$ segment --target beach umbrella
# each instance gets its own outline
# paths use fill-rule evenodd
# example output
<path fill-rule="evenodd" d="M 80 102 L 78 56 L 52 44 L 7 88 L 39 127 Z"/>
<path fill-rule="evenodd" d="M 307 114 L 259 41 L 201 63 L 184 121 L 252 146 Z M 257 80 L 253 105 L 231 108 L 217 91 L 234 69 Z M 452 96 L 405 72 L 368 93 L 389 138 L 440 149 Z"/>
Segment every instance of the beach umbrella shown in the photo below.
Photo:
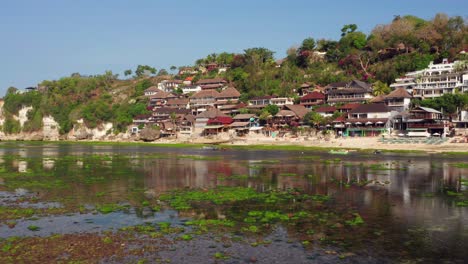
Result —
<path fill-rule="evenodd" d="M 364 124 L 369 125 L 374 124 L 371 122 L 369 121 Z"/>
<path fill-rule="evenodd" d="M 440 134 L 438 133 L 435 133 L 431 135 L 435 136 L 440 136 Z"/>
<path fill-rule="evenodd" d="M 379 122 L 376 122 L 376 124 L 383 124 L 385 123 L 381 121 L 377 121 Z"/>
<path fill-rule="evenodd" d="M 350 122 L 346 122 L 345 125 L 351 125 L 351 123 Z"/>
<path fill-rule="evenodd" d="M 363 123 L 359 122 L 355 122 L 356 125 L 361 125 Z"/>

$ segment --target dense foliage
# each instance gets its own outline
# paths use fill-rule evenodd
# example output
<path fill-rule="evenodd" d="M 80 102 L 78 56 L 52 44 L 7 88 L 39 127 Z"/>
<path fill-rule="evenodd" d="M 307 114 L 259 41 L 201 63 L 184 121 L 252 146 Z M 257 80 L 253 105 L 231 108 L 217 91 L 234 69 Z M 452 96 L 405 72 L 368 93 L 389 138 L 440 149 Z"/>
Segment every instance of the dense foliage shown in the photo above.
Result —
<path fill-rule="evenodd" d="M 100 75 L 83 77 L 77 74 L 54 81 L 45 81 L 40 84 L 42 91 L 19 93 L 12 88 L 4 98 L 4 108 L 5 122 L 2 129 L 7 133 L 16 133 L 21 131 L 20 124 L 11 117 L 17 115 L 20 109 L 27 106 L 33 107 L 27 112 L 28 120 L 24 125 L 22 131 L 28 132 L 40 130 L 43 126 L 42 121 L 43 116 L 51 115 L 59 124 L 61 134 L 68 133 L 79 119 L 83 120 L 88 127 L 94 128 L 105 122 L 113 123 L 115 133 L 123 131 L 131 124 L 134 116 L 148 113 L 145 100 L 139 97 L 147 87 L 151 86 L 151 81 L 144 79 L 134 83 L 118 81 L 117 76 L 110 72 Z"/>
<path fill-rule="evenodd" d="M 269 94 L 275 94 L 280 96 L 293 95 L 298 86 L 306 81 L 316 85 L 323 86 L 333 82 L 344 81 L 355 79 L 371 82 L 380 81 L 379 85 L 385 84 L 389 85 L 398 77 L 407 72 L 423 69 L 432 61 L 439 62 L 444 58 L 451 60 L 464 59 L 459 52 L 467 48 L 468 30 L 464 19 L 458 16 L 450 17 L 444 14 L 438 14 L 431 20 L 426 20 L 413 16 L 396 16 L 390 24 L 376 26 L 369 35 L 359 31 L 358 26 L 354 24 L 344 25 L 341 31 L 341 37 L 338 41 L 321 39 L 306 38 L 299 47 L 291 47 L 278 65 L 273 59 L 273 52 L 265 48 L 253 48 L 247 49 L 241 54 L 233 54 L 225 53 L 209 55 L 205 58 L 197 60 L 196 65 L 231 62 L 231 70 L 218 74 L 231 82 L 244 94 L 244 98 Z M 215 72 L 207 72 L 196 77 L 197 79 L 217 76 Z M 383 89 L 386 93 L 389 89 Z M 220 58 L 230 58 L 225 60 Z"/>
<path fill-rule="evenodd" d="M 185 73 L 175 77 L 181 79 L 191 76 L 194 82 L 203 78 L 225 78 L 241 92 L 241 101 L 245 101 L 255 96 L 272 95 L 297 97 L 296 92 L 299 86 L 305 82 L 315 85 L 324 86 L 334 82 L 356 79 L 374 83 L 374 95 L 381 95 L 390 92 L 388 85 L 404 73 L 425 68 L 431 61 L 440 62 L 443 58 L 465 60 L 456 67 L 467 69 L 466 56 L 459 52 L 467 49 L 468 32 L 465 20 L 460 16 L 451 17 L 438 13 L 432 20 L 426 20 L 413 16 L 396 16 L 390 24 L 376 26 L 368 36 L 360 31 L 356 24 L 343 25 L 340 40 L 315 39 L 311 37 L 304 39 L 299 47 L 290 47 L 282 60 L 275 61 L 273 51 L 263 47 L 247 48 L 240 54 L 224 52 L 219 54 L 213 53 L 195 62 L 195 68 L 205 68 L 197 74 Z M 105 122 L 113 122 L 115 132 L 124 131 L 135 116 L 148 113 L 143 95 L 143 91 L 157 82 L 154 78 L 163 77 L 169 74 L 165 69 L 157 70 L 149 65 L 140 65 L 133 71 L 128 69 L 124 73 L 125 77 L 134 74 L 129 80 L 118 80 L 118 76 L 109 71 L 101 75 L 91 76 L 82 76 L 78 73 L 53 81 L 45 81 L 40 84 L 41 92 L 17 93 L 16 88 L 9 88 L 4 100 L 4 113 L 5 121 L 2 129 L 9 134 L 21 131 L 38 131 L 42 126 L 42 117 L 50 115 L 58 122 L 62 134 L 69 132 L 77 121 L 82 118 L 88 127 L 96 127 Z M 466 96 L 448 96 L 416 103 L 453 113 L 459 108 L 467 108 Z M 33 107 L 27 114 L 29 119 L 22 128 L 13 118 L 24 105 Z M 275 113 L 278 109 L 269 108 L 258 114 L 264 118 Z M 307 121 L 314 126 L 322 122 L 317 116 L 307 116 Z M 223 67 L 227 66 L 228 70 L 220 71 L 209 69 L 211 63 Z M 173 73 L 177 67 L 171 65 L 170 69 Z"/>

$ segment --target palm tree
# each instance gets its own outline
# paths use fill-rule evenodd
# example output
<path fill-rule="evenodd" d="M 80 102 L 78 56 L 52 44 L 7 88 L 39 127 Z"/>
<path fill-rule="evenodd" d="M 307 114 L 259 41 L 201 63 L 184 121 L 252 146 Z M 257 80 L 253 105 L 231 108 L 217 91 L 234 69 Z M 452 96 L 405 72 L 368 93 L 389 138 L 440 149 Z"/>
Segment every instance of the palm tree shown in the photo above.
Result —
<path fill-rule="evenodd" d="M 373 84 L 373 95 L 376 96 L 385 95 L 391 92 L 391 91 L 390 87 L 386 84 L 379 81 L 378 81 Z"/>

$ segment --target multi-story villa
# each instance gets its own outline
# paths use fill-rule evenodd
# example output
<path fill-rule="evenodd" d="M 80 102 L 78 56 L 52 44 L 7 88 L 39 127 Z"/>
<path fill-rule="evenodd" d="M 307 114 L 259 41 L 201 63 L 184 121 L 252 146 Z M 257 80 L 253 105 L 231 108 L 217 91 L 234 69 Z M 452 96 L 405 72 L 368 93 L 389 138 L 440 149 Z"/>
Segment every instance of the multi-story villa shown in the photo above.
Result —
<path fill-rule="evenodd" d="M 327 96 L 327 102 L 332 105 L 342 103 L 363 103 L 372 99 L 372 86 L 369 84 L 358 80 L 354 80 L 348 83 L 345 82 L 333 83 L 327 86 L 325 89 Z"/>
<path fill-rule="evenodd" d="M 294 100 L 293 98 L 285 97 L 275 97 L 277 98 L 272 98 L 270 99 L 270 103 L 273 105 L 281 106 L 286 105 L 292 105 L 294 104 Z"/>
<path fill-rule="evenodd" d="M 403 78 L 397 78 L 395 83 L 390 85 L 393 89 L 404 88 L 416 98 L 430 98 L 439 97 L 447 93 L 454 93 L 455 91 L 466 92 L 468 91 L 468 70 L 458 71 L 456 66 L 458 62 L 449 63 L 448 59 L 444 59 L 442 63 L 438 64 L 431 62 L 427 68 L 423 70 L 407 73 Z"/>

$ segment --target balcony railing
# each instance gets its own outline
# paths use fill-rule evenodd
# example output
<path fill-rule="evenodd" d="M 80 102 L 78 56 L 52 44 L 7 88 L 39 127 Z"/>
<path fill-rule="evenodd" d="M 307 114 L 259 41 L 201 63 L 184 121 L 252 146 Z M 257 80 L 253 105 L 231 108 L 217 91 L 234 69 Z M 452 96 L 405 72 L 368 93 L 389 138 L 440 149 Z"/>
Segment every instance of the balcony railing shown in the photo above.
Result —
<path fill-rule="evenodd" d="M 408 128 L 444 128 L 444 124 L 429 123 L 423 124 L 413 124 L 409 123 L 408 126 Z"/>

